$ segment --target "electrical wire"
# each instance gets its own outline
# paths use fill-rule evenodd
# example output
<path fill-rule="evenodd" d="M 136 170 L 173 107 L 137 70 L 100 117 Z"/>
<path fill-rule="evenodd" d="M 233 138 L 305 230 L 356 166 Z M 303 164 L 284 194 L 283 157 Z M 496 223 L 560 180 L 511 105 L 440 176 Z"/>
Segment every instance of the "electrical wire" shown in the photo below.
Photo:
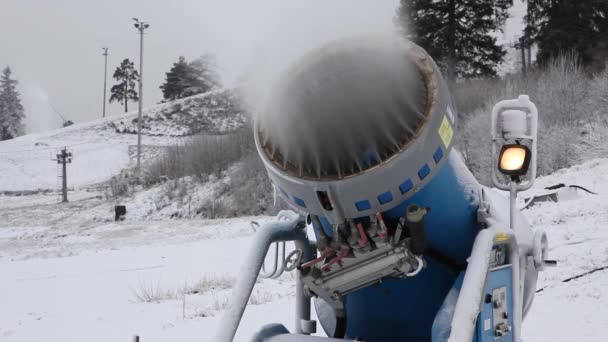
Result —
<path fill-rule="evenodd" d="M 52 150 L 56 150 L 64 148 L 68 148 L 85 144 L 90 144 L 90 142 L 82 142 L 78 143 L 69 145 L 62 145 L 55 147 L 48 147 L 36 149 L 17 150 L 1 151 L 0 150 L 0 154 L 10 154 L 17 153 L 30 152 L 34 152 Z"/>

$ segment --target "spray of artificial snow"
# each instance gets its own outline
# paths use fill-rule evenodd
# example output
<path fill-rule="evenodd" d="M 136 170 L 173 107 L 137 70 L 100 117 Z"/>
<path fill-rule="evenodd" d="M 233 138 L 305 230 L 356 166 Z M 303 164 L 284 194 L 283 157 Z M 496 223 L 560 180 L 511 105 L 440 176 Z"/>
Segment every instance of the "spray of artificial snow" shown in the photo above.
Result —
<path fill-rule="evenodd" d="M 424 120 L 424 111 L 426 104 L 426 86 L 421 74 L 408 55 L 411 45 L 395 35 L 380 35 L 348 39 L 330 43 L 302 58 L 284 74 L 272 92 L 273 96 L 257 115 L 264 142 L 272 145 L 267 152 L 274 160 L 280 153 L 280 159 L 288 161 L 301 175 L 319 178 L 329 176 L 343 176 L 360 172 L 395 154 L 413 137 L 414 133 Z"/>
<path fill-rule="evenodd" d="M 246 65 L 244 73 L 238 80 L 244 81 L 248 104 L 254 112 L 262 107 L 272 93 L 273 86 L 288 67 L 312 50 L 320 47 L 329 42 L 348 37 L 366 35 L 376 32 L 392 32 L 395 28 L 394 21 L 399 1 L 395 0 L 378 1 L 374 0 L 334 0 L 330 1 L 312 0 L 304 0 L 296 2 L 267 0 L 256 2 L 257 11 L 263 14 L 253 18 L 242 18 L 248 21 L 236 27 L 244 30 L 237 33 L 243 39 L 234 41 L 221 49 L 229 51 L 232 56 L 237 55 L 241 59 L 249 60 Z"/>
<path fill-rule="evenodd" d="M 60 117 L 54 112 L 47 93 L 42 87 L 36 84 L 29 84 L 25 86 L 24 97 L 24 103 L 27 104 L 26 111 L 26 117 L 25 121 L 27 133 L 32 133 L 41 132 L 61 127 L 62 121 Z"/>
<path fill-rule="evenodd" d="M 265 38 L 267 49 L 259 49 L 256 67 L 246 76 L 245 91 L 248 105 L 275 150 L 301 174 L 313 177 L 352 174 L 365 169 L 391 155 L 408 141 L 416 127 L 425 104 L 425 91 L 423 82 L 413 63 L 407 59 L 406 47 L 395 32 L 394 19 L 398 1 L 338 1 L 332 6 L 322 5 L 309 1 L 291 13 L 282 13 L 282 19 L 274 32 Z"/>

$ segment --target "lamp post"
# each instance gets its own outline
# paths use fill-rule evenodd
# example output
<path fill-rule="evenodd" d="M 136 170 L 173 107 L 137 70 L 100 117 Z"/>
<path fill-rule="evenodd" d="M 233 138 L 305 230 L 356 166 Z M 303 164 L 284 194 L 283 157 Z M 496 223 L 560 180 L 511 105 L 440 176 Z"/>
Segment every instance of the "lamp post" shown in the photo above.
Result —
<path fill-rule="evenodd" d="M 108 52 L 108 48 L 104 47 L 103 50 L 104 51 L 102 55 L 103 55 L 105 59 L 104 70 L 104 79 L 103 98 L 103 104 L 102 117 L 105 118 L 106 110 L 106 99 L 107 79 L 107 64 Z"/>
<path fill-rule="evenodd" d="M 139 95 L 138 118 L 138 128 L 137 151 L 137 170 L 138 176 L 141 175 L 141 141 L 142 119 L 143 90 L 143 42 L 144 30 L 148 28 L 149 24 L 145 22 L 141 22 L 138 18 L 133 18 L 135 28 L 139 31 L 140 37 L 140 60 L 139 83 Z"/>
<path fill-rule="evenodd" d="M 494 106 L 491 116 L 492 156 L 498 163 L 496 168 L 492 169 L 492 182 L 499 189 L 510 192 L 510 228 L 514 230 L 517 210 L 516 205 L 517 192 L 531 188 L 536 178 L 537 159 L 537 140 L 538 112 L 536 106 L 532 103 L 527 95 L 521 95 L 516 99 L 501 101 Z"/>

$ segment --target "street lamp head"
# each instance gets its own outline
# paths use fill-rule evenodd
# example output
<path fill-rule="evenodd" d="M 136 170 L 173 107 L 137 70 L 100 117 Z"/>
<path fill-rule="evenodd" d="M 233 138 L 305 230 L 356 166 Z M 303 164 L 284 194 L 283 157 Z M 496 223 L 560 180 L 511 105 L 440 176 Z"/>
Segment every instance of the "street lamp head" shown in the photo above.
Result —
<path fill-rule="evenodd" d="M 149 26 L 150 25 L 146 23 L 145 25 L 144 23 L 144 28 L 148 28 Z"/>
<path fill-rule="evenodd" d="M 136 17 L 132 18 L 132 20 L 136 21 L 134 22 L 139 22 L 138 18 L 134 18 Z"/>
<path fill-rule="evenodd" d="M 530 164 L 532 154 L 530 150 L 526 145 L 518 144 L 507 144 L 502 147 L 500 153 L 498 163 L 498 169 L 503 175 L 515 177 L 526 175 Z"/>
<path fill-rule="evenodd" d="M 139 23 L 135 23 L 134 26 L 134 27 L 139 29 L 140 26 Z"/>

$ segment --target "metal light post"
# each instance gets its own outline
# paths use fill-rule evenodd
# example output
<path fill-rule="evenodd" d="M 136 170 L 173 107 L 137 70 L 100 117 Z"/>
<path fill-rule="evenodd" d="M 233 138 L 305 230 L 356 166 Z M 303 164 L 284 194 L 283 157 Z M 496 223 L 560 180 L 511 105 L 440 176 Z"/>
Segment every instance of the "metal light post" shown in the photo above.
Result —
<path fill-rule="evenodd" d="M 529 95 L 521 95 L 516 99 L 499 101 L 494 107 L 491 114 L 492 159 L 498 161 L 498 167 L 492 169 L 492 180 L 495 187 L 510 192 L 510 228 L 514 229 L 517 215 L 516 200 L 518 192 L 530 189 L 533 185 L 536 177 L 537 161 L 537 145 L 538 111 L 534 103 L 529 100 Z"/>
<path fill-rule="evenodd" d="M 106 99 L 107 79 L 107 64 L 108 52 L 108 48 L 102 48 L 104 51 L 102 55 L 103 55 L 105 59 L 104 70 L 104 81 L 103 100 L 103 106 L 102 117 L 106 118 L 105 117 L 106 111 Z"/>
<path fill-rule="evenodd" d="M 138 18 L 132 18 L 135 22 L 134 27 L 139 31 L 140 35 L 140 61 L 139 84 L 139 95 L 138 118 L 138 131 L 137 154 L 137 172 L 140 176 L 141 150 L 141 141 L 142 119 L 143 90 L 143 40 L 144 30 L 148 28 L 149 24 L 144 22 L 140 22 Z"/>

